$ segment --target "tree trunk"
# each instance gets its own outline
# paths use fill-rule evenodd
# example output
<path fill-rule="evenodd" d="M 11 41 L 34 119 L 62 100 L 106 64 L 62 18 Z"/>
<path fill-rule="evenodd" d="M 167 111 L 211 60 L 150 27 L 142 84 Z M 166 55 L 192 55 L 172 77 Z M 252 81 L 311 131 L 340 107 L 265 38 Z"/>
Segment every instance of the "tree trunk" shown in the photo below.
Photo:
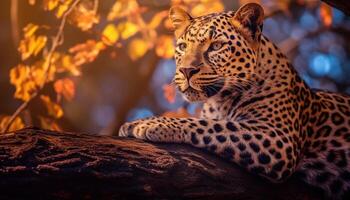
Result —
<path fill-rule="evenodd" d="M 0 135 L 0 199 L 28 199 L 32 198 L 69 199 L 132 199 L 136 198 L 149 199 L 180 199 L 184 198 L 201 199 L 321 199 L 318 193 L 293 177 L 283 184 L 273 184 L 249 174 L 237 167 L 203 150 L 197 149 L 187 145 L 173 144 L 158 144 L 145 142 L 137 139 L 99 136 L 77 133 L 58 132 L 31 128 L 27 128 L 15 132 Z"/>

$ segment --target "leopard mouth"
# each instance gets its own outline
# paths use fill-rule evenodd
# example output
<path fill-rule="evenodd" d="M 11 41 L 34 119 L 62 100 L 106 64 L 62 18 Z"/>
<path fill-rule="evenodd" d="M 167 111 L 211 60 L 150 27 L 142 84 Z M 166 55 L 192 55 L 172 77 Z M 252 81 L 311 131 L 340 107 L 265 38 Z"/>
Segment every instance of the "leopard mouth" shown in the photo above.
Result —
<path fill-rule="evenodd" d="M 198 90 L 192 87 L 193 86 L 188 86 L 186 89 L 182 91 L 183 94 L 188 95 L 195 94 L 197 95 L 201 94 L 205 94 L 206 98 L 207 96 L 208 98 L 213 96 L 220 92 L 224 85 L 223 83 L 217 84 L 217 83 L 215 84 L 208 85 L 204 86 L 201 86 L 201 90 Z"/>
<path fill-rule="evenodd" d="M 224 87 L 224 83 L 222 82 L 218 83 L 216 83 L 211 85 L 203 86 L 202 89 L 205 93 L 208 98 L 213 96 L 220 92 L 223 87 Z"/>
<path fill-rule="evenodd" d="M 201 91 L 197 90 L 190 86 L 188 86 L 185 90 L 181 91 L 181 92 L 185 94 L 192 93 L 197 93 Z"/>

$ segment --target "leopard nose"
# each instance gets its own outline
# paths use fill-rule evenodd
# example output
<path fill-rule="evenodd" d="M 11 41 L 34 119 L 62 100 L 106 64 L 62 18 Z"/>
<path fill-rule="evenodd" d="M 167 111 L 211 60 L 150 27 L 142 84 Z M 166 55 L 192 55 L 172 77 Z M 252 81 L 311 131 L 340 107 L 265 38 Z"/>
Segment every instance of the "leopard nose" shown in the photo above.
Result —
<path fill-rule="evenodd" d="M 189 67 L 191 68 L 180 68 L 179 71 L 184 74 L 184 76 L 188 79 L 190 79 L 193 75 L 197 74 L 200 70 L 199 68 L 195 68 Z"/>

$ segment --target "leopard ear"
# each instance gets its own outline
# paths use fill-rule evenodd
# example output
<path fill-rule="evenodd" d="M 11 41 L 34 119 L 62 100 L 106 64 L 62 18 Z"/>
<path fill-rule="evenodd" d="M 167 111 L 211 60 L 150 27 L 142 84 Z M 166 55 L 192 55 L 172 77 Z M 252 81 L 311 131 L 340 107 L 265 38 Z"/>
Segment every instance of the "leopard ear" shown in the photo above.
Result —
<path fill-rule="evenodd" d="M 264 15 L 264 11 L 262 7 L 259 4 L 255 3 L 248 3 L 239 8 L 235 13 L 232 21 L 235 26 L 238 26 L 247 37 L 247 39 L 252 40 L 250 41 L 256 42 L 260 40 L 260 36 L 262 31 Z"/>
<path fill-rule="evenodd" d="M 192 18 L 186 11 L 179 7 L 175 6 L 171 8 L 169 12 L 169 17 L 174 27 L 175 31 L 175 36 L 176 38 L 180 37 L 191 22 Z"/>

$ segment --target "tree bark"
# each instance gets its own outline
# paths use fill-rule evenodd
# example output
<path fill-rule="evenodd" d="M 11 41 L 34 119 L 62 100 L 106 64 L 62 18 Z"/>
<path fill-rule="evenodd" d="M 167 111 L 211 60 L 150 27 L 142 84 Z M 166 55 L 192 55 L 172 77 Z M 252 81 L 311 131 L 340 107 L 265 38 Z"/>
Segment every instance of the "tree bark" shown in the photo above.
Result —
<path fill-rule="evenodd" d="M 30 128 L 0 135 L 0 199 L 47 199 L 132 199 L 136 198 L 149 199 L 281 199 L 321 199 L 318 192 L 299 181 L 296 176 L 281 184 L 273 184 L 261 179 L 242 170 L 238 167 L 219 158 L 203 150 L 197 149 L 187 145 L 173 144 L 158 144 L 145 142 L 137 139 L 100 136 L 78 133 L 59 132 Z"/>

